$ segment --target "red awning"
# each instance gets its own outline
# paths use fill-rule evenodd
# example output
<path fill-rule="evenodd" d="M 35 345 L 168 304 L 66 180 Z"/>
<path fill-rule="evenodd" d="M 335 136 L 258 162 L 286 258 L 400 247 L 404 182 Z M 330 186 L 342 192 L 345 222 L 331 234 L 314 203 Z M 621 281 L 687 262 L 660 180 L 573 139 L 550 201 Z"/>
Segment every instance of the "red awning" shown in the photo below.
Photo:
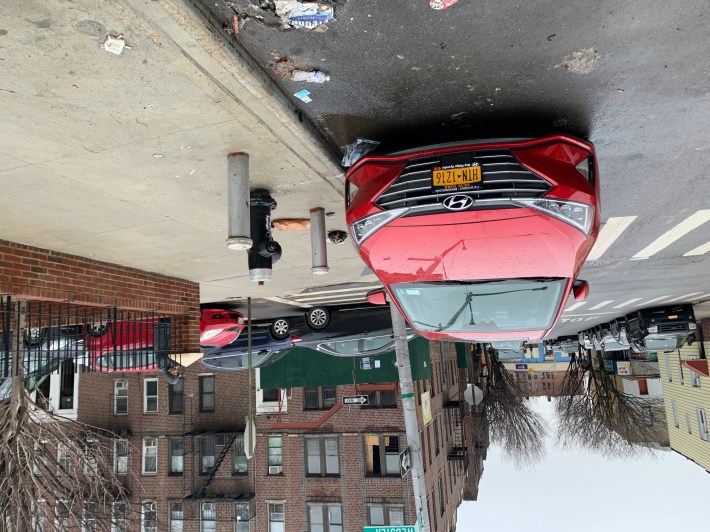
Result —
<path fill-rule="evenodd" d="M 685 360 L 681 362 L 683 366 L 695 372 L 705 376 L 710 377 L 707 360 Z"/>

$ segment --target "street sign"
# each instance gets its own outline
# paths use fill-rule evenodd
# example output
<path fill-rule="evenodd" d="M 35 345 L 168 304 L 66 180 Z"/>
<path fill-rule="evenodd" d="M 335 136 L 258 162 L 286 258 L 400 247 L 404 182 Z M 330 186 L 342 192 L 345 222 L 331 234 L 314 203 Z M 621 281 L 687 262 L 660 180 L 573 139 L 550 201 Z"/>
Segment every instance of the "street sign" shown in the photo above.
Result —
<path fill-rule="evenodd" d="M 382 525 L 380 526 L 372 526 L 364 527 L 363 532 L 417 532 L 416 527 L 408 525 L 396 526 L 388 526 Z"/>
<path fill-rule="evenodd" d="M 348 397 L 344 396 L 343 399 L 343 405 L 358 405 L 363 406 L 369 404 L 369 397 L 366 395 L 360 395 Z"/>
<path fill-rule="evenodd" d="M 527 368 L 527 364 L 516 364 L 515 367 L 516 370 L 526 370 Z"/>
<path fill-rule="evenodd" d="M 411 465 L 409 451 L 407 447 L 399 454 L 400 464 L 400 469 L 401 477 L 404 477 L 411 469 Z"/>

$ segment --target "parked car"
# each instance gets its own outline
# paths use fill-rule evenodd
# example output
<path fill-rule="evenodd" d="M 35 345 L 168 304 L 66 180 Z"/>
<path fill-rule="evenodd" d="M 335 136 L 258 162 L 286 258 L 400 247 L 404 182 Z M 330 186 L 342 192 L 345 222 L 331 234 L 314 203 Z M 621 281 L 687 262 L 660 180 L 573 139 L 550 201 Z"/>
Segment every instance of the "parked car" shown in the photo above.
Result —
<path fill-rule="evenodd" d="M 201 310 L 200 329 L 200 347 L 218 347 L 226 345 L 235 340 L 241 333 L 244 327 L 245 320 L 243 314 L 231 310 L 206 308 Z"/>
<path fill-rule="evenodd" d="M 272 321 L 270 327 L 273 337 L 281 338 L 288 334 L 300 338 L 299 346 L 314 349 L 334 356 L 347 357 L 370 356 L 393 350 L 394 340 L 390 310 L 388 306 L 349 306 L 347 307 L 317 307 L 309 309 L 301 316 L 286 318 L 278 318 Z M 409 338 L 413 337 L 413 332 L 409 329 Z"/>
<path fill-rule="evenodd" d="M 490 341 L 517 338 L 533 341 L 546 337 L 557 322 L 571 293 L 580 301 L 588 295 L 588 284 L 576 278 L 598 235 L 600 194 L 595 151 L 591 143 L 562 134 L 534 140 L 495 140 L 442 145 L 385 155 L 364 155 L 346 174 L 346 217 L 352 240 L 364 261 L 382 281 L 387 295 L 418 333 L 430 339 L 462 339 L 470 341 Z M 371 303 L 385 303 L 385 292 L 374 292 L 369 299 Z"/>
<path fill-rule="evenodd" d="M 627 337 L 625 328 L 623 326 L 618 330 L 612 330 L 610 323 L 605 323 L 579 333 L 578 343 L 586 349 L 590 351 L 593 347 L 599 350 L 603 350 L 609 352 L 629 350 L 631 347 Z"/>
<path fill-rule="evenodd" d="M 204 367 L 213 371 L 236 371 L 245 370 L 249 368 L 248 353 L 248 335 L 242 335 L 229 344 L 221 347 L 217 347 L 204 354 L 201 360 Z M 275 362 L 289 352 L 300 339 L 290 337 L 283 339 L 275 339 L 268 330 L 253 329 L 252 336 L 252 367 L 256 368 L 266 366 Z"/>
<path fill-rule="evenodd" d="M 167 362 L 170 349 L 170 319 L 166 317 L 155 317 L 130 320 L 114 320 L 103 323 L 90 324 L 86 325 L 86 345 L 87 355 L 78 362 L 87 365 L 96 371 L 125 372 L 158 370 Z"/>
<path fill-rule="evenodd" d="M 614 335 L 619 335 L 624 329 L 629 343 L 634 351 L 642 353 L 665 351 L 671 351 L 682 347 L 695 332 L 697 327 L 693 307 L 689 305 L 680 304 L 650 308 L 637 311 L 611 323 L 610 328 Z"/>
<path fill-rule="evenodd" d="M 552 351 L 558 351 L 566 353 L 576 353 L 579 349 L 580 345 L 578 336 L 563 336 L 545 341 L 545 347 Z"/>

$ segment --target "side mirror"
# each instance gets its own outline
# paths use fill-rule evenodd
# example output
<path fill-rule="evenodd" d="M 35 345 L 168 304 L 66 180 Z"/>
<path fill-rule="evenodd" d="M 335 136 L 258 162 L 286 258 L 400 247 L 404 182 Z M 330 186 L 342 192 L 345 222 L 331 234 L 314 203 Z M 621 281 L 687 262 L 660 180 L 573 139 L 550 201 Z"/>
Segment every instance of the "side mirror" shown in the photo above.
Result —
<path fill-rule="evenodd" d="M 387 303 L 385 289 L 378 289 L 369 292 L 366 296 L 367 301 L 371 304 L 376 305 L 386 305 Z"/>
<path fill-rule="evenodd" d="M 576 281 L 573 287 L 573 295 L 576 301 L 582 301 L 586 300 L 589 294 L 589 286 L 587 281 Z"/>

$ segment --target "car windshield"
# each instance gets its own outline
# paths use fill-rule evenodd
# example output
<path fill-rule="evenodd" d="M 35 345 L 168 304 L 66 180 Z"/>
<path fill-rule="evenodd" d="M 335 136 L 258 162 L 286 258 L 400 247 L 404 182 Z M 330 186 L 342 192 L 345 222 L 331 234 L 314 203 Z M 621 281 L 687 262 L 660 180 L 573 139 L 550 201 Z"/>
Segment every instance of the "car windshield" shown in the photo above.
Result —
<path fill-rule="evenodd" d="M 688 338 L 688 335 L 674 336 L 676 335 L 667 336 L 649 335 L 644 340 L 645 347 L 649 350 L 656 351 L 664 351 L 676 349 L 682 347 Z"/>
<path fill-rule="evenodd" d="M 109 355 L 102 355 L 96 358 L 96 363 L 97 367 L 119 371 L 124 370 L 134 369 L 147 367 L 152 368 L 155 363 L 155 353 L 152 351 L 120 351 Z"/>
<path fill-rule="evenodd" d="M 480 333 L 548 329 L 552 323 L 564 292 L 565 279 L 513 279 L 496 281 L 471 282 L 462 281 L 450 282 L 400 283 L 392 286 L 393 292 L 410 323 L 418 329 L 428 331 L 445 331 L 455 333 Z"/>

